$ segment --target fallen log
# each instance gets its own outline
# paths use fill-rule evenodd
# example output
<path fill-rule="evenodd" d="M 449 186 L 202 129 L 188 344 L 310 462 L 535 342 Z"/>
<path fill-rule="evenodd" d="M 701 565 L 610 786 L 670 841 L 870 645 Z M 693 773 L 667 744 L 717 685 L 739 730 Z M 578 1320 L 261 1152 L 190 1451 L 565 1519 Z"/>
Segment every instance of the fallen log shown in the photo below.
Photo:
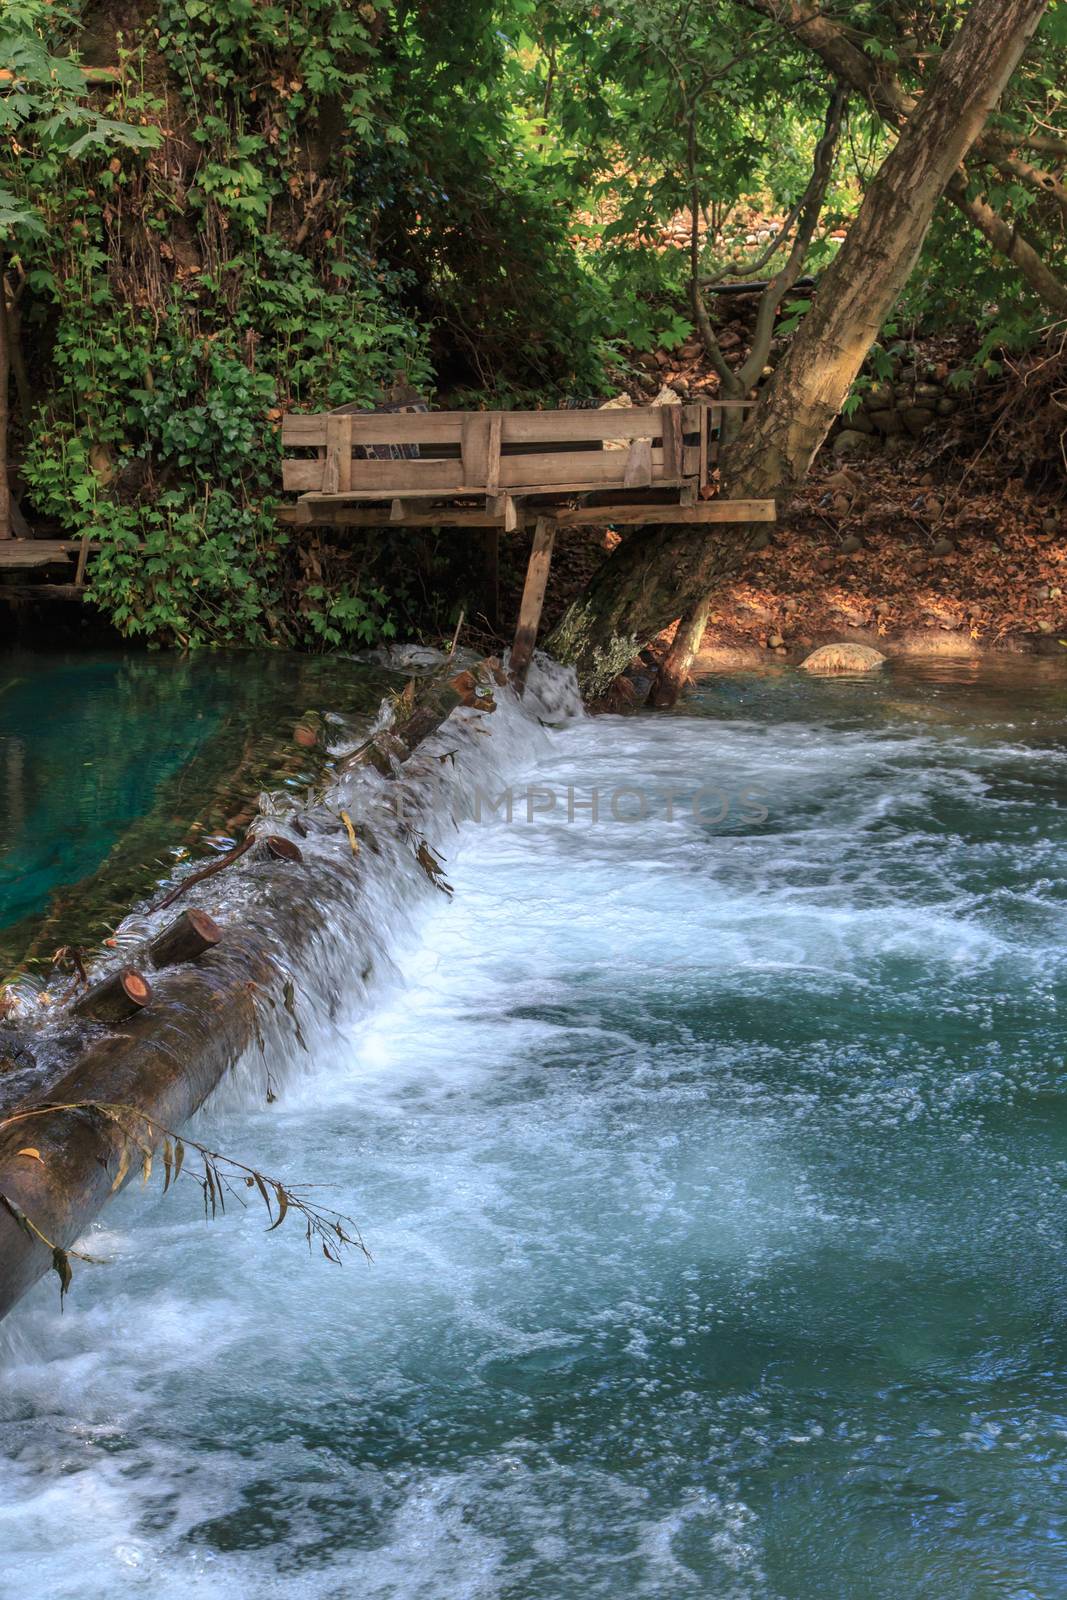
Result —
<path fill-rule="evenodd" d="M 210 1095 L 224 1075 L 250 1046 L 262 1041 L 260 1001 L 275 1002 L 275 1016 L 290 1012 L 292 983 L 287 966 L 328 933 L 328 908 L 316 892 L 320 872 L 355 874 L 363 870 L 363 856 L 344 845 L 326 868 L 305 858 L 286 840 L 294 854 L 285 859 L 284 871 L 264 874 L 263 899 L 286 889 L 284 948 L 267 915 L 248 926 L 228 925 L 225 939 L 201 952 L 196 960 L 165 968 L 153 985 L 152 1005 L 124 1022 L 123 1030 L 96 1041 L 72 1068 L 15 1106 L 16 1121 L 0 1121 L 0 1318 L 7 1314 L 27 1289 L 54 1265 L 51 1249 L 18 1221 L 20 1212 L 51 1245 L 66 1252 L 141 1161 L 129 1159 L 129 1132 L 98 1109 L 101 1105 L 129 1107 L 162 1128 L 179 1129 Z M 399 741 L 408 754 L 461 704 L 492 710 L 495 662 L 470 672 L 428 681 L 410 702 Z M 240 850 L 249 852 L 263 836 L 250 835 Z M 152 943 L 167 946 L 174 923 Z M 185 885 L 204 879 L 203 872 L 188 875 Z"/>

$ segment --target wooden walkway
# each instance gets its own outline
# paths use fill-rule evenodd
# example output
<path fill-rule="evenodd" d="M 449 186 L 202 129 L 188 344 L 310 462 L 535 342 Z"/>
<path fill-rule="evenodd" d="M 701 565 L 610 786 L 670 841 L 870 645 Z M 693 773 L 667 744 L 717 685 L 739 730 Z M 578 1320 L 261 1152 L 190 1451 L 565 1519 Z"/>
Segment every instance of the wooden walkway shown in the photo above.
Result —
<path fill-rule="evenodd" d="M 40 568 L 76 559 L 82 551 L 83 540 L 74 540 L 14 539 L 0 540 L 0 570 L 27 570 Z M 99 550 L 99 544 L 89 543 L 86 552 Z"/>

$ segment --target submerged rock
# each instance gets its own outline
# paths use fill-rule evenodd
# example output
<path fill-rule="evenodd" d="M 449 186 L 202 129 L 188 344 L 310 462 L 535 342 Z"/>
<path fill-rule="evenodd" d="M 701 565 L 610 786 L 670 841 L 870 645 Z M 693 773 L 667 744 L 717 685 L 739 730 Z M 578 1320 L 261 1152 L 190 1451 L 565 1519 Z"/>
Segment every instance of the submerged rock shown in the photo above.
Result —
<path fill-rule="evenodd" d="M 864 672 L 876 670 L 882 666 L 886 658 L 878 651 L 866 645 L 844 641 L 816 648 L 801 664 L 802 668 L 811 672 L 835 673 L 840 672 Z"/>

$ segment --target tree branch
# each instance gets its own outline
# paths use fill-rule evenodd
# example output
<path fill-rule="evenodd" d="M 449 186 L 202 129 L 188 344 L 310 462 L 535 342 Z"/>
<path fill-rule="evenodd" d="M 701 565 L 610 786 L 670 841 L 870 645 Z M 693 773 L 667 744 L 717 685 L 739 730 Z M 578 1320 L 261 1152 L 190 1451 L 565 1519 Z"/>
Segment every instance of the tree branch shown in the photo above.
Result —
<path fill-rule="evenodd" d="M 883 77 L 875 63 L 854 44 L 841 26 L 804 0 L 739 0 L 745 7 L 773 20 L 820 56 L 836 77 L 861 95 L 883 120 L 899 129 L 918 104 L 895 77 Z M 1067 308 L 1067 288 L 1029 243 L 983 199 L 968 199 L 966 180 L 954 179 L 946 188 L 946 196 L 999 253 L 1004 255 L 1016 268 L 1040 300 L 1058 313 Z M 989 147 L 999 139 L 1001 152 L 1004 148 L 1002 136 L 995 134 L 978 139 L 970 153 L 980 159 L 998 161 L 998 156 Z"/>
<path fill-rule="evenodd" d="M 743 390 L 755 384 L 767 361 L 773 336 L 776 315 L 783 299 L 796 283 L 812 240 L 832 173 L 834 155 L 847 102 L 846 92 L 838 85 L 833 89 L 827 109 L 823 133 L 815 148 L 812 174 L 801 201 L 800 218 L 795 239 L 786 262 L 768 285 L 760 299 L 750 353 L 737 375 Z"/>

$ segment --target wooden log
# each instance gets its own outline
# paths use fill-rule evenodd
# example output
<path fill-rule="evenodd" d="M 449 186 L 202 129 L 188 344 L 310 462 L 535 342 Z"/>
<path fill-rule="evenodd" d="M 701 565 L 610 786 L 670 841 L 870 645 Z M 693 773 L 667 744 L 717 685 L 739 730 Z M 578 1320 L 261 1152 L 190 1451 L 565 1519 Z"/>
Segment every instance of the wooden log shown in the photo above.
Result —
<path fill-rule="evenodd" d="M 97 1022 L 117 1023 L 132 1017 L 149 1004 L 152 994 L 151 987 L 143 976 L 131 968 L 123 968 L 96 983 L 72 1007 L 76 1014 Z"/>
<path fill-rule="evenodd" d="M 555 520 L 545 517 L 539 517 L 536 524 L 515 637 L 511 652 L 510 667 L 512 681 L 520 693 L 524 688 L 537 637 L 550 568 L 557 526 Z"/>
<path fill-rule="evenodd" d="M 221 941 L 222 933 L 218 925 L 208 913 L 195 908 L 187 908 L 148 945 L 150 963 L 157 969 L 192 961 Z"/>
<path fill-rule="evenodd" d="M 252 919 L 247 925 L 227 927 L 224 941 L 195 962 L 161 972 L 152 1006 L 129 1018 L 120 1032 L 101 1039 L 66 1072 L 59 1069 L 15 1109 L 17 1113 L 36 1106 L 42 1114 L 0 1126 L 0 1194 L 26 1215 L 56 1246 L 69 1248 L 114 1193 L 122 1155 L 130 1156 L 128 1135 L 110 1118 L 76 1109 L 87 1102 L 129 1107 L 154 1120 L 145 1130 L 150 1146 L 161 1140 L 160 1126 L 177 1130 L 208 1097 L 237 1058 L 256 1043 L 260 1025 L 252 998 L 257 991 L 278 991 L 287 973 L 278 966 L 275 939 Z M 0 1319 L 53 1264 L 50 1250 L 20 1225 L 17 1215 L 0 1203 Z M 317 891 L 319 880 L 310 862 L 294 866 L 304 893 L 287 897 L 286 962 L 321 952 L 322 942 L 336 936 Z M 426 696 L 441 703 L 437 715 L 424 725 L 426 734 L 437 729 L 458 700 L 435 678 L 424 687 Z M 361 857 L 344 852 L 344 870 L 359 872 Z M 27 1159 L 18 1153 L 29 1144 L 40 1151 L 41 1161 Z M 131 1173 L 140 1170 L 140 1154 L 128 1162 Z"/>

